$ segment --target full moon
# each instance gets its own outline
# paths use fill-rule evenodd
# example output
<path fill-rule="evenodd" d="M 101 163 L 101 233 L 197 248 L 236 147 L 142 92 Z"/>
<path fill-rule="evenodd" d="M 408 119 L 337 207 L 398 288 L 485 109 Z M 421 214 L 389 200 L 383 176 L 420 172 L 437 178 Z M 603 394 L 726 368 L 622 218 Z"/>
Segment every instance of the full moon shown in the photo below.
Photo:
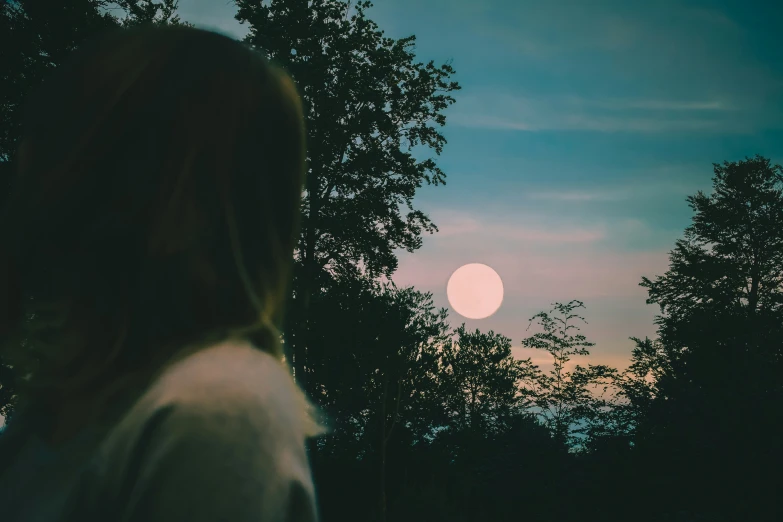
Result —
<path fill-rule="evenodd" d="M 500 307 L 503 299 L 504 291 L 502 280 L 495 270 L 485 264 L 473 263 L 458 268 L 451 276 L 447 285 L 447 297 L 452 308 L 459 314 L 469 319 L 484 319 L 494 314 Z"/>

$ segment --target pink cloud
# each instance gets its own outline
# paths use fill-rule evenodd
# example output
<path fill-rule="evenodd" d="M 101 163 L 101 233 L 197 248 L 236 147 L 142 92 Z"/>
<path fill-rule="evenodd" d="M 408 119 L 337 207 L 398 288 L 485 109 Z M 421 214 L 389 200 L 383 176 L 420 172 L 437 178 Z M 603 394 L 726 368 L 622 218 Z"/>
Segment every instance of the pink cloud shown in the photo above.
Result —
<path fill-rule="evenodd" d="M 606 354 L 598 353 L 594 353 L 588 356 L 573 356 L 564 366 L 564 372 L 572 372 L 578 364 L 584 368 L 591 364 L 595 365 L 602 364 L 621 370 L 627 367 L 629 360 L 628 356 L 624 354 L 610 356 Z M 539 367 L 539 369 L 546 374 L 554 370 L 554 360 L 550 353 L 543 350 L 513 346 L 512 349 L 512 355 L 519 360 L 530 359 L 533 364 Z"/>
<path fill-rule="evenodd" d="M 540 367 L 545 366 L 551 367 L 554 360 L 551 354 L 543 350 L 531 348 L 526 348 L 519 346 L 512 346 L 512 355 L 518 360 L 531 359 L 532 363 Z"/>
<path fill-rule="evenodd" d="M 439 231 L 432 239 L 439 242 L 457 237 L 462 241 L 468 238 L 477 239 L 497 238 L 507 241 L 523 241 L 531 243 L 586 243 L 593 242 L 603 239 L 607 234 L 601 226 L 591 228 L 554 226 L 550 223 L 542 224 L 532 223 L 530 219 L 519 218 L 515 219 L 516 223 L 511 223 L 508 216 L 491 218 L 485 217 L 480 218 L 472 213 L 447 209 L 437 209 L 430 212 L 431 219 L 438 225 Z"/>
<path fill-rule="evenodd" d="M 597 241 L 604 238 L 604 233 L 598 230 L 580 229 L 554 231 L 550 231 L 539 229 L 527 228 L 523 226 L 517 227 L 506 226 L 498 228 L 491 229 L 486 232 L 492 235 L 505 237 L 506 239 L 520 241 L 543 243 L 588 243 Z"/>
<path fill-rule="evenodd" d="M 442 238 L 446 237 L 459 236 L 476 232 L 481 230 L 482 226 L 480 222 L 475 218 L 470 216 L 458 213 L 452 213 L 446 212 L 444 216 L 446 219 L 442 221 L 436 221 L 439 230 L 436 236 Z"/>

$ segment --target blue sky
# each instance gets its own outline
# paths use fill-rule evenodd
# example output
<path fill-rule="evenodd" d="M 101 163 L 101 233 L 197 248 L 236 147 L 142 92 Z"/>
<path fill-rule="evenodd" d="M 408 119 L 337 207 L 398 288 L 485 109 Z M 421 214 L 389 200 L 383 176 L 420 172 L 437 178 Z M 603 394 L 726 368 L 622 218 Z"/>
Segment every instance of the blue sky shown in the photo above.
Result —
<path fill-rule="evenodd" d="M 707 1 L 468 0 L 378 0 L 368 14 L 393 38 L 416 34 L 419 59 L 452 60 L 461 86 L 444 132 L 449 142 L 439 162 L 448 175 L 447 186 L 422 189 L 417 205 L 431 216 L 442 232 L 426 238 L 424 247 L 414 255 L 402 255 L 396 282 L 433 292 L 437 305 L 446 306 L 445 288 L 449 275 L 462 264 L 479 261 L 495 268 L 504 280 L 506 295 L 502 308 L 490 319 L 465 321 L 470 328 L 491 329 L 511 337 L 515 345 L 526 335 L 527 319 L 556 300 L 581 299 L 587 304 L 585 333 L 596 343 L 591 361 L 626 366 L 632 345 L 627 337 L 653 335 L 655 307 L 646 305 L 639 278 L 665 272 L 668 252 L 691 218 L 685 196 L 711 187 L 712 163 L 759 153 L 783 163 L 783 47 L 780 35 L 783 7 L 774 1 Z M 228 0 L 179 0 L 182 19 L 242 37 L 246 29 L 233 20 L 233 8 Z M 452 312 L 452 325 L 463 321 Z M 515 347 L 519 356 L 532 355 Z"/>

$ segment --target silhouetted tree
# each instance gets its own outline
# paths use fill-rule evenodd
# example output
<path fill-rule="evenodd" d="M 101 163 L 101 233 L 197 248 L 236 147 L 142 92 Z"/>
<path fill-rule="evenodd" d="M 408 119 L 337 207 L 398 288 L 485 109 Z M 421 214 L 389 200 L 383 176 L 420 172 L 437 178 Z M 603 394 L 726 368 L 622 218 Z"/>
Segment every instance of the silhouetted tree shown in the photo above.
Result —
<path fill-rule="evenodd" d="M 464 324 L 455 330 L 453 338 L 443 345 L 441 353 L 440 393 L 446 414 L 446 423 L 438 432 L 432 447 L 447 458 L 448 466 L 443 470 L 452 488 L 450 504 L 457 520 L 481 520 L 492 519 L 508 506 L 489 504 L 496 501 L 495 491 L 498 486 L 498 477 L 508 477 L 509 468 L 501 464 L 504 456 L 519 465 L 521 448 L 512 446 L 510 433 L 528 436 L 537 424 L 524 415 L 519 383 L 525 374 L 525 365 L 512 356 L 510 338 L 494 332 L 468 331 Z M 522 467 L 516 470 L 523 475 L 528 470 Z"/>
<path fill-rule="evenodd" d="M 20 110 L 25 99 L 40 83 L 50 70 L 58 65 L 84 41 L 114 27 L 150 23 L 181 23 L 176 15 L 177 0 L 164 0 L 160 2 L 149 0 L 70 0 L 66 2 L 55 0 L 13 0 L 0 3 L 0 48 L 4 49 L 0 57 L 0 73 L 2 77 L 0 84 L 0 163 L 7 170 L 16 156 L 21 129 Z M 6 184 L 10 173 L 6 170 L 2 183 Z"/>
<path fill-rule="evenodd" d="M 605 425 L 604 435 L 608 437 L 623 438 L 628 444 L 646 432 L 643 426 L 640 431 L 639 426 L 648 420 L 653 403 L 657 400 L 663 400 L 660 388 L 667 386 L 667 382 L 675 376 L 670 362 L 672 358 L 660 340 L 647 338 L 643 339 L 631 337 L 635 344 L 631 356 L 631 363 L 627 369 L 616 376 L 613 383 L 616 388 L 618 401 L 612 405 L 612 411 Z"/>
<path fill-rule="evenodd" d="M 445 310 L 434 310 L 431 295 L 363 278 L 334 278 L 328 288 L 313 296 L 312 338 L 315 345 L 325 348 L 311 353 L 310 364 L 321 380 L 315 398 L 329 414 L 333 430 L 331 434 L 320 441 L 320 451 L 312 456 L 319 465 L 319 474 L 323 481 L 340 473 L 346 460 L 360 458 L 367 466 L 364 470 L 369 474 L 371 465 L 376 470 L 362 481 L 377 485 L 373 495 L 378 500 L 376 512 L 380 520 L 386 516 L 388 452 L 411 447 L 429 436 L 433 422 L 430 416 L 437 408 L 437 346 L 448 330 Z M 326 510 L 331 511 L 331 501 L 327 501 Z"/>
<path fill-rule="evenodd" d="M 522 340 L 522 346 L 547 351 L 553 358 L 553 368 L 547 374 L 534 366 L 524 382 L 525 394 L 538 411 L 538 416 L 560 443 L 576 445 L 579 441 L 576 436 L 588 433 L 596 422 L 601 422 L 603 412 L 608 406 L 607 401 L 594 392 L 600 389 L 602 394 L 606 392 L 617 370 L 604 365 L 577 366 L 569 372 L 564 368 L 574 355 L 587 356 L 594 343 L 588 341 L 584 335 L 579 333 L 578 321 L 587 322 L 575 310 L 585 307 L 582 302 L 575 300 L 568 303 L 555 303 L 550 312 L 540 312 L 530 319 L 531 326 L 536 319 L 543 331 Z"/>
<path fill-rule="evenodd" d="M 163 25 L 181 25 L 192 26 L 188 22 L 182 21 L 176 13 L 178 6 L 178 0 L 163 0 L 159 1 L 151 0 L 117 0 L 111 1 L 103 0 L 102 5 L 103 9 L 116 13 L 118 10 L 121 14 L 122 18 L 118 18 L 121 24 L 125 27 L 150 24 Z"/>
<path fill-rule="evenodd" d="M 443 369 L 441 376 L 441 382 L 452 429 L 459 431 L 465 430 L 484 436 L 501 428 L 501 424 L 515 412 L 520 404 L 518 384 L 523 375 L 521 366 L 511 353 L 511 339 L 491 331 L 484 333 L 478 330 L 469 333 L 463 324 L 455 330 L 456 339 L 443 345 L 441 357 Z"/>
<path fill-rule="evenodd" d="M 421 293 L 409 288 L 400 290 L 393 287 L 387 290 L 392 301 L 387 313 L 376 317 L 379 338 L 384 348 L 372 354 L 380 356 L 378 377 L 373 395 L 377 397 L 379 423 L 380 495 L 380 520 L 385 521 L 387 510 L 386 480 L 388 447 L 396 427 L 398 431 L 407 428 L 412 436 L 421 438 L 427 434 L 411 432 L 413 421 L 421 417 L 421 413 L 433 411 L 427 399 L 435 394 L 432 388 L 437 367 L 437 344 L 444 336 L 447 329 L 445 310 L 435 311 L 430 294 Z"/>
<path fill-rule="evenodd" d="M 318 292 L 319 271 L 356 276 L 361 273 L 390 276 L 397 266 L 396 249 L 416 250 L 421 244 L 421 233 L 437 230 L 426 214 L 412 208 L 412 199 L 422 183 L 442 184 L 446 177 L 433 159 L 412 154 L 415 148 L 440 154 L 446 140 L 438 130 L 446 121 L 443 111 L 455 101 L 449 94 L 460 87 L 448 79 L 455 72 L 449 64 L 419 63 L 415 61 L 413 36 L 397 40 L 387 37 L 366 14 L 372 3 L 337 0 L 237 0 L 237 20 L 250 26 L 246 41 L 267 54 L 273 61 L 286 68 L 295 80 L 304 102 L 308 133 L 308 180 L 303 205 L 304 221 L 297 257 L 299 268 L 294 287 L 294 302 L 287 333 L 297 380 L 311 393 L 317 389 L 317 383 L 310 383 L 307 356 L 310 295 Z"/>
<path fill-rule="evenodd" d="M 694 212 L 693 222 L 670 254 L 669 271 L 653 280 L 644 277 L 642 284 L 649 292 L 648 302 L 660 305 L 661 313 L 657 320 L 665 368 L 656 382 L 656 392 L 639 437 L 640 448 L 662 474 L 668 469 L 678 469 L 675 493 L 670 496 L 672 509 L 692 508 L 713 520 L 768 520 L 775 508 L 775 483 L 765 479 L 778 473 L 783 460 L 776 434 L 783 423 L 783 376 L 781 362 L 783 346 L 783 169 L 761 156 L 714 165 L 713 192 L 709 196 L 701 191 L 687 199 Z M 677 494 L 688 483 L 688 494 Z"/>

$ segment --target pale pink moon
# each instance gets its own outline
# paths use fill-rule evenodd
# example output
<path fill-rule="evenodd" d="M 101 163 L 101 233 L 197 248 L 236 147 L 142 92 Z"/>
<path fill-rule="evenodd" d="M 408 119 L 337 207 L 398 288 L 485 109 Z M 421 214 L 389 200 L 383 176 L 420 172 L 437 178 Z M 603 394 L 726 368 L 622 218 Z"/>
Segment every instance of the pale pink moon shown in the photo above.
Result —
<path fill-rule="evenodd" d="M 484 319 L 494 314 L 502 304 L 504 293 L 503 283 L 497 272 L 487 265 L 476 263 L 464 265 L 456 270 L 451 276 L 447 285 L 447 297 L 452 308 L 459 314 L 468 319 Z"/>

